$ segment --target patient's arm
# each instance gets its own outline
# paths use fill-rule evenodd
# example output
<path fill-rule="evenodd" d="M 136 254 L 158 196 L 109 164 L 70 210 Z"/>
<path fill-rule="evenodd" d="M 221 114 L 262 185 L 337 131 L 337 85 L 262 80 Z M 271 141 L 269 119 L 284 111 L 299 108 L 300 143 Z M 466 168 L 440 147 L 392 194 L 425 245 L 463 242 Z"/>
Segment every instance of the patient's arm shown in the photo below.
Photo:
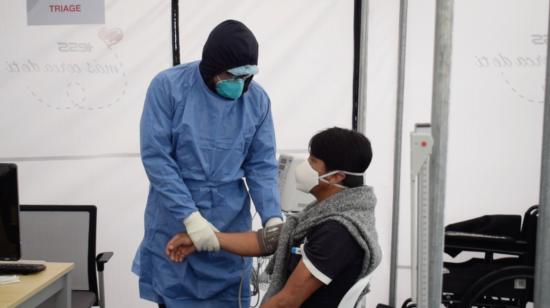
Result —
<path fill-rule="evenodd" d="M 226 251 L 232 253 L 243 256 L 259 256 L 263 255 L 261 249 L 260 245 L 258 241 L 258 237 L 257 232 L 246 232 L 244 233 L 216 233 L 221 248 Z"/>
<path fill-rule="evenodd" d="M 300 261 L 289 277 L 282 290 L 267 300 L 265 304 L 260 307 L 263 308 L 271 308 L 282 307 L 287 308 L 300 307 L 304 301 L 308 299 L 313 293 L 324 284 L 314 276 L 311 273 L 307 268 L 302 259 Z"/>
<path fill-rule="evenodd" d="M 272 254 L 275 251 L 282 224 L 277 225 L 262 229 L 256 232 L 229 233 L 215 232 L 222 249 L 228 252 L 243 256 L 260 256 Z M 166 253 L 174 262 L 180 262 L 189 255 L 195 252 L 195 248 L 189 236 L 185 233 L 178 233 L 166 244 Z"/>

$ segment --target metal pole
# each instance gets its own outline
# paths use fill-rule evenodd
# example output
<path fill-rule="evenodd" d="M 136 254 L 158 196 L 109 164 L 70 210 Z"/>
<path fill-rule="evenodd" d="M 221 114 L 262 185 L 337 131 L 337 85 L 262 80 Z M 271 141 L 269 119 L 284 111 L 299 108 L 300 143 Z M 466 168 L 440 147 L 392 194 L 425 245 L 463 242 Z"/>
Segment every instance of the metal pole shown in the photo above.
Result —
<path fill-rule="evenodd" d="M 362 0 L 361 9 L 360 41 L 359 68 L 359 80 L 358 99 L 357 122 L 357 132 L 366 133 L 366 107 L 367 85 L 367 78 L 368 32 L 368 10 L 369 0 Z"/>
<path fill-rule="evenodd" d="M 105 302 L 106 302 L 105 299 L 106 298 L 104 286 L 104 276 L 103 271 L 99 271 L 98 273 L 99 279 L 99 289 L 100 287 L 99 294 L 99 306 L 100 308 L 104 308 L 106 307 Z"/>
<path fill-rule="evenodd" d="M 171 0 L 171 27 L 172 33 L 171 31 L 172 41 L 172 58 L 173 66 L 180 65 L 180 56 L 179 33 L 179 0 Z"/>
<path fill-rule="evenodd" d="M 400 0 L 399 41 L 398 70 L 396 114 L 396 122 L 394 146 L 393 192 L 392 219 L 391 252 L 390 273 L 389 305 L 395 307 L 396 296 L 397 270 L 398 249 L 400 196 L 401 168 L 403 117 L 404 101 L 404 86 L 405 74 L 406 52 L 407 24 L 407 18 L 408 0 Z"/>
<path fill-rule="evenodd" d="M 446 180 L 447 146 L 450 90 L 452 39 L 453 9 L 453 0 L 436 0 L 436 15 L 433 82 L 432 109 L 432 130 L 434 142 L 432 158 L 430 162 L 430 231 L 429 278 L 428 293 L 429 307 L 440 307 L 442 292 L 442 276 L 444 233 L 444 215 Z"/>
<path fill-rule="evenodd" d="M 541 168 L 540 197 L 538 216 L 535 278 L 534 303 L 536 308 L 550 307 L 550 294 L 547 290 L 550 285 L 550 245 L 547 245 L 550 235 L 550 139 L 550 64 L 547 60 L 546 76 L 543 129 L 542 157 Z M 547 43 L 547 59 L 550 59 L 550 50 Z M 549 34 L 550 32 L 550 18 L 549 20 Z"/>

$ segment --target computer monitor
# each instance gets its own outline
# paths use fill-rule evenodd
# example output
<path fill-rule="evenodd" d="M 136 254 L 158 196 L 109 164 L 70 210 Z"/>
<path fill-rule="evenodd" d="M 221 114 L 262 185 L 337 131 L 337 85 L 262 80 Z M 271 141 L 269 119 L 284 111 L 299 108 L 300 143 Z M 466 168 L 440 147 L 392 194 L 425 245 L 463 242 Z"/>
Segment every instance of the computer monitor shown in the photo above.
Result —
<path fill-rule="evenodd" d="M 0 163 L 0 260 L 19 260 L 21 256 L 19 221 L 19 203 L 18 192 L 17 169 L 16 164 Z"/>

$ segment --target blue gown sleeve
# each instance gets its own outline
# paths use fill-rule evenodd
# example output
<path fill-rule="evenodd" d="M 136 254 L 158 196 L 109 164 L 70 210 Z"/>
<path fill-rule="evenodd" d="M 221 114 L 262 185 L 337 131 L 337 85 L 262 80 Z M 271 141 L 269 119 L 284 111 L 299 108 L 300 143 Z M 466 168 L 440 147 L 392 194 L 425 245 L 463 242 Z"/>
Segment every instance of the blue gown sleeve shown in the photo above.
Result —
<path fill-rule="evenodd" d="M 276 145 L 273 122 L 271 112 L 270 103 L 268 99 L 268 107 L 265 115 L 253 138 L 243 165 L 245 176 L 251 197 L 264 225 L 271 217 L 282 217 L 281 213 L 277 180 L 278 168 L 276 158 Z"/>
<path fill-rule="evenodd" d="M 182 221 L 193 212 L 197 211 L 197 209 L 190 192 L 180 175 L 180 170 L 173 156 L 172 137 L 171 131 L 173 111 L 173 103 L 169 94 L 168 86 L 163 75 L 157 75 L 152 81 L 147 91 L 146 98 L 140 124 L 140 136 L 141 158 L 151 186 L 163 197 L 163 205 L 180 221 Z"/>

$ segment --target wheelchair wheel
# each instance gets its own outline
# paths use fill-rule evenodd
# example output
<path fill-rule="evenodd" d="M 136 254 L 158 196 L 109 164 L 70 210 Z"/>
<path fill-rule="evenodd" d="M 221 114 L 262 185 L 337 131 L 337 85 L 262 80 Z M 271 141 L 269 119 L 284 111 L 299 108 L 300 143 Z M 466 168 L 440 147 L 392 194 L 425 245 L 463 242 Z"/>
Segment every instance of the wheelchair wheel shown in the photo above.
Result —
<path fill-rule="evenodd" d="M 521 308 L 525 308 L 526 304 L 533 300 L 534 268 L 531 266 L 510 266 L 492 272 L 484 276 L 474 283 L 465 293 L 461 301 L 462 307 L 495 308 L 510 308 L 514 307 Z"/>

